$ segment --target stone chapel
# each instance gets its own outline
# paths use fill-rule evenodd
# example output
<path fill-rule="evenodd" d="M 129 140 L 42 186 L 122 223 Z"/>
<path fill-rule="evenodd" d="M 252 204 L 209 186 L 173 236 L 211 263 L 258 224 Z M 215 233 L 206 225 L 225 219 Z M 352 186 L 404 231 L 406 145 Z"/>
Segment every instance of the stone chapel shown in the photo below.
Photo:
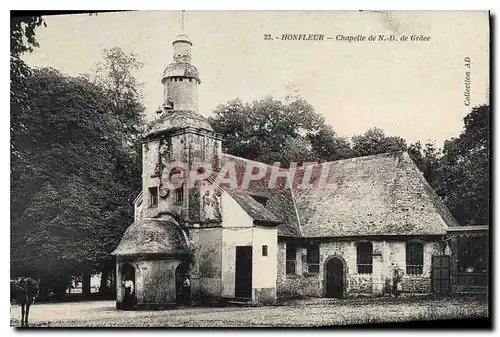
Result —
<path fill-rule="evenodd" d="M 459 225 L 429 185 L 407 152 L 389 153 L 300 167 L 294 172 L 282 169 L 277 172 L 272 166 L 222 153 L 222 136 L 215 132 L 198 108 L 198 91 L 202 80 L 191 59 L 192 43 L 188 35 L 180 34 L 173 40 L 173 60 L 163 71 L 164 102 L 155 119 L 149 123 L 142 145 L 142 190 L 134 202 L 135 221 L 127 228 L 118 246 L 112 254 L 116 257 L 117 308 L 121 307 L 124 294 L 124 277 L 132 279 L 135 285 L 134 297 L 137 309 L 176 307 L 180 277 L 188 274 L 191 281 L 191 298 L 196 301 L 218 302 L 241 301 L 252 303 L 273 304 L 278 297 L 312 296 L 341 298 L 358 295 L 378 296 L 393 291 L 395 279 L 399 279 L 401 292 L 412 293 L 427 293 L 431 291 L 431 257 L 449 254 L 450 249 L 444 239 L 448 229 Z M 212 175 L 199 179 L 205 169 L 217 173 L 228 167 L 235 184 L 218 184 Z M 240 185 L 249 166 L 263 172 L 261 179 L 251 180 L 244 189 Z M 331 177 L 329 189 L 315 188 L 325 165 L 329 166 Z M 307 174 L 312 187 L 302 189 L 301 182 Z M 170 183 L 173 176 L 183 176 L 173 189 Z M 268 182 L 274 178 L 278 184 L 270 189 Z M 182 175 L 181 170 L 192 173 Z"/>

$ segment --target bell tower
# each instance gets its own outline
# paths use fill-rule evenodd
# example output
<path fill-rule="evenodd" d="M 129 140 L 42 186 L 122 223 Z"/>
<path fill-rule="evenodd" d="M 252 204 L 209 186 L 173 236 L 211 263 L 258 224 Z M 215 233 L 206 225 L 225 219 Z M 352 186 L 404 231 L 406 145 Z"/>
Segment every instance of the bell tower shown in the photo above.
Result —
<path fill-rule="evenodd" d="M 191 53 L 192 43 L 186 34 L 178 34 L 173 42 L 173 61 L 166 67 L 161 80 L 164 86 L 164 107 L 168 110 L 186 110 L 198 112 L 198 88 L 201 81 L 197 68 L 191 62 Z"/>
<path fill-rule="evenodd" d="M 192 172 L 198 170 L 200 165 L 211 168 L 213 172 L 219 170 L 222 147 L 220 136 L 216 134 L 207 119 L 199 113 L 198 100 L 198 92 L 201 81 L 197 68 L 192 64 L 192 42 L 188 35 L 183 33 L 177 35 L 172 42 L 173 50 L 173 59 L 166 67 L 161 77 L 164 93 L 163 105 L 157 110 L 157 118 L 149 123 L 144 139 L 143 148 L 143 198 L 145 202 L 143 215 L 149 217 L 161 217 L 163 213 L 170 215 L 186 226 L 201 221 L 203 217 L 200 213 L 202 208 L 201 191 L 202 182 L 192 178 Z M 180 179 L 184 182 L 180 186 L 178 180 L 175 189 L 171 183 L 175 179 Z"/>

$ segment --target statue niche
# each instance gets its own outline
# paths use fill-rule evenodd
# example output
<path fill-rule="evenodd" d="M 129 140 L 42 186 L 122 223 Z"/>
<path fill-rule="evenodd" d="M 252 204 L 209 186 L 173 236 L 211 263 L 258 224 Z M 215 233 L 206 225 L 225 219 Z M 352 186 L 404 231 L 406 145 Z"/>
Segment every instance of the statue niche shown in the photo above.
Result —
<path fill-rule="evenodd" d="M 160 141 L 158 153 L 158 159 L 155 170 L 155 174 L 160 178 L 159 195 L 162 199 L 167 198 L 170 193 L 168 185 L 163 183 L 162 174 L 165 167 L 167 167 L 170 159 L 170 147 L 169 142 L 167 138 L 162 138 Z"/>
<path fill-rule="evenodd" d="M 220 200 L 221 196 L 221 192 L 218 190 L 214 190 L 214 186 L 209 186 L 205 185 L 204 191 L 202 199 L 203 209 L 202 207 L 203 216 L 202 218 L 207 221 L 213 220 L 214 221 L 221 221 L 221 204 Z"/>

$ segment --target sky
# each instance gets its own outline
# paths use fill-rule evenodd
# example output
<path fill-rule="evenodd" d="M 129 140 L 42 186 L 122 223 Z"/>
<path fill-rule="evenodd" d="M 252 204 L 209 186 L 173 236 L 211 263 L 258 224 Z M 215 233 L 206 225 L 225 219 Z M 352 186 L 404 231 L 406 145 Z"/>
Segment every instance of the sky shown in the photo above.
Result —
<path fill-rule="evenodd" d="M 373 127 L 379 127 L 392 136 L 401 136 L 409 142 L 435 140 L 440 147 L 447 138 L 458 136 L 463 127 L 463 117 L 476 105 L 489 103 L 489 19 L 486 11 L 461 12 L 457 11 L 408 11 L 392 12 L 370 11 L 185 11 L 184 30 L 193 41 L 192 62 L 200 71 L 199 110 L 205 116 L 210 116 L 217 105 L 238 97 L 245 102 L 261 99 L 268 95 L 283 99 L 290 85 L 320 113 L 341 137 L 361 134 Z M 36 34 L 40 47 L 23 58 L 32 67 L 53 67 L 71 76 L 91 72 L 95 63 L 101 60 L 104 48 L 119 47 L 128 53 L 133 51 L 144 65 L 135 75 L 143 83 L 144 101 L 149 118 L 154 118 L 154 112 L 163 101 L 163 88 L 160 81 L 163 70 L 172 60 L 172 41 L 181 30 L 181 11 L 137 11 L 127 12 L 50 16 L 45 18 L 48 27 L 38 27 Z M 352 42 L 336 41 L 337 35 L 352 36 L 363 35 L 366 39 L 371 35 L 394 35 L 398 41 Z M 275 39 L 284 34 L 324 34 L 324 41 L 294 41 Z M 464 106 L 466 70 L 470 78 L 470 106 Z M 411 41 L 411 35 L 430 37 L 430 41 Z M 465 57 L 470 59 L 470 69 L 465 66 Z M 265 34 L 270 34 L 274 40 L 265 40 Z M 399 41 L 404 34 L 409 41 Z"/>

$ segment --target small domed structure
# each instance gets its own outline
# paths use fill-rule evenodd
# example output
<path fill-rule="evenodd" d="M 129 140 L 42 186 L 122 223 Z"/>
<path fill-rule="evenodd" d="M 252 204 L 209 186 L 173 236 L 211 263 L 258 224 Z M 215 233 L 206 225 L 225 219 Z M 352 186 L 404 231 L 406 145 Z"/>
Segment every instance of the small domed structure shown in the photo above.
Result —
<path fill-rule="evenodd" d="M 179 80 L 182 78 L 195 79 L 199 85 L 201 82 L 199 73 L 196 67 L 192 64 L 180 61 L 174 61 L 165 68 L 161 81 L 164 85 L 168 80 Z"/>
<path fill-rule="evenodd" d="M 192 45 L 192 43 L 188 35 L 183 33 L 180 33 L 179 35 L 178 33 L 172 44 L 175 44 L 177 42 L 184 42 L 188 43 Z"/>
<path fill-rule="evenodd" d="M 169 256 L 176 256 L 188 254 L 188 249 L 186 240 L 182 231 L 173 218 L 167 219 L 161 219 L 145 218 L 137 221 L 127 228 L 117 248 L 111 254 L 116 256 L 125 257 L 148 256 L 154 255 Z"/>
<path fill-rule="evenodd" d="M 189 265 L 190 258 L 188 246 L 184 232 L 173 217 L 165 216 L 160 219 L 146 218 L 137 221 L 127 228 L 116 250 L 112 254 L 117 258 L 117 284 L 116 309 L 154 309 L 175 307 L 177 301 L 175 272 L 179 266 Z"/>

